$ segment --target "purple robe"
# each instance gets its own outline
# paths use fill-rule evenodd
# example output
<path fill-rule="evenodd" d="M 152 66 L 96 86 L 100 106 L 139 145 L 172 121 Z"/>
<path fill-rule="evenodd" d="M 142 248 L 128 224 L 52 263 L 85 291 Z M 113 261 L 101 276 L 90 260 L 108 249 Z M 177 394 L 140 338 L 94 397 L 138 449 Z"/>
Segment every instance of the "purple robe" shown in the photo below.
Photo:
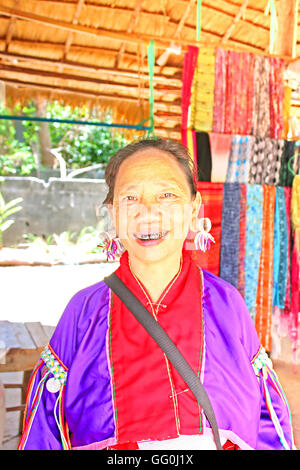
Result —
<path fill-rule="evenodd" d="M 103 280 L 79 291 L 71 298 L 41 359 L 33 373 L 28 392 L 26 422 L 18 449 L 105 449 L 118 445 L 122 426 L 122 413 L 117 414 L 118 394 L 126 405 L 126 380 L 113 372 L 110 338 L 117 332 L 114 348 L 125 344 L 121 332 L 111 331 L 111 305 L 112 293 Z M 242 297 L 234 287 L 220 278 L 204 270 L 200 270 L 203 284 L 202 305 L 204 325 L 202 366 L 200 378 L 209 396 L 216 416 L 220 434 L 242 449 L 292 449 L 294 445 L 289 407 L 269 359 L 261 346 L 252 320 Z M 183 250 L 183 269 L 177 282 L 171 287 L 168 306 L 169 314 L 172 315 L 172 306 L 188 297 L 189 308 L 193 310 L 193 292 L 188 292 L 189 283 L 199 274 L 198 268 L 188 252 Z M 136 404 L 144 409 L 145 421 L 133 424 L 133 438 L 136 425 L 138 440 L 148 439 L 147 418 L 154 406 L 138 395 Z M 153 373 L 146 371 L 141 361 L 127 366 L 132 370 L 124 371 L 124 375 L 136 372 L 137 384 L 140 376 L 156 390 L 159 386 Z M 116 274 L 132 289 L 135 282 L 128 266 L 128 253 L 122 255 Z M 204 416 L 200 433 L 211 434 L 211 428 Z M 120 315 L 124 317 L 127 312 L 119 306 Z M 189 318 L 185 316 L 181 321 L 188 322 Z M 116 351 L 121 359 L 123 351 Z M 161 438 L 158 425 L 157 439 Z"/>

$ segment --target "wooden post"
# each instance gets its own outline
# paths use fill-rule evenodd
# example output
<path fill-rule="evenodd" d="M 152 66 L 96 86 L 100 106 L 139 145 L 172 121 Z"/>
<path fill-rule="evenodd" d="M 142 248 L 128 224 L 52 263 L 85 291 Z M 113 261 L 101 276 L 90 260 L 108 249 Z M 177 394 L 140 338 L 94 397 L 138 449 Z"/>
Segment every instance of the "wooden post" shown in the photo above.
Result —
<path fill-rule="evenodd" d="M 273 53 L 277 55 L 290 57 L 294 58 L 296 54 L 297 27 L 298 11 L 298 0 L 280 0 L 277 4 L 277 12 L 278 28 L 275 39 L 274 49 Z"/>

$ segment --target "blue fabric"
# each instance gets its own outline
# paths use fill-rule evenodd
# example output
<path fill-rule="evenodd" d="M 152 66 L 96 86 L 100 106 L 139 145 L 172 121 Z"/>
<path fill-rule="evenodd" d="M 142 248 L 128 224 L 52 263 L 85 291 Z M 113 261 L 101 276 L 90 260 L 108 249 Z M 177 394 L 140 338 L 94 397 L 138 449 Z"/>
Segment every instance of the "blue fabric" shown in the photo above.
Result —
<path fill-rule="evenodd" d="M 288 264 L 288 242 L 286 210 L 284 188 L 278 185 L 276 188 L 275 215 L 274 226 L 274 244 L 273 267 L 273 304 L 280 308 L 284 308 L 285 302 L 287 284 Z"/>
<path fill-rule="evenodd" d="M 221 227 L 221 237 L 220 260 L 220 277 L 230 283 L 237 288 L 238 286 L 239 258 L 239 240 L 240 218 L 240 187 L 239 183 L 224 183 L 223 192 L 222 218 Z"/>
<path fill-rule="evenodd" d="M 245 268 L 245 301 L 252 319 L 255 320 L 256 310 L 256 301 L 259 270 L 260 255 L 261 251 L 262 227 L 263 201 L 263 186 L 255 184 L 253 185 L 248 184 L 247 187 L 246 232 Z"/>

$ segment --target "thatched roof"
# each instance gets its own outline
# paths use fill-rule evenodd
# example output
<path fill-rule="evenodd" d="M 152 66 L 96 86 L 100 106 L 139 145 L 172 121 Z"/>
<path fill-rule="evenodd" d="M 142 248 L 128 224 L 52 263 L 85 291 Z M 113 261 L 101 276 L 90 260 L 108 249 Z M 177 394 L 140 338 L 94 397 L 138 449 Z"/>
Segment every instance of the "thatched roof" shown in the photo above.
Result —
<path fill-rule="evenodd" d="M 63 99 L 65 103 L 78 105 L 84 103 L 113 107 L 117 122 L 137 123 L 149 116 L 149 86 L 147 56 L 147 44 L 154 38 L 156 61 L 173 42 L 181 46 L 180 54 L 168 54 L 164 64 L 154 66 L 154 108 L 156 134 L 180 139 L 181 89 L 181 77 L 184 52 L 189 44 L 224 47 L 267 54 L 269 45 L 270 15 L 265 14 L 267 0 L 203 0 L 201 11 L 201 43 L 196 43 L 196 0 L 0 0 L 0 80 L 5 83 L 7 97 L 11 98 L 12 102 L 43 95 L 48 99 Z M 300 53 L 300 38 L 297 48 Z"/>

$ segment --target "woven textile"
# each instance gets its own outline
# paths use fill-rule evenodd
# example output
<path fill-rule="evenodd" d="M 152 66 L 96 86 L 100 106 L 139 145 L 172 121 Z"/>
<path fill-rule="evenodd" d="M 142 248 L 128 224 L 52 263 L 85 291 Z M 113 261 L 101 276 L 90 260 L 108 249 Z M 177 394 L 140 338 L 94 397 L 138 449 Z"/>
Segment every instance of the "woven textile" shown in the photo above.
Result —
<path fill-rule="evenodd" d="M 191 127 L 197 131 L 211 132 L 213 125 L 214 88 L 215 76 L 215 50 L 212 48 L 200 48 L 197 58 L 197 63 L 194 75 L 192 89 L 190 117 Z"/>
<path fill-rule="evenodd" d="M 281 165 L 281 161 L 285 143 L 283 140 L 255 137 L 250 158 L 249 178 L 248 180 L 250 184 L 266 184 L 277 185 L 279 182 L 279 177 Z"/>
<path fill-rule="evenodd" d="M 247 184 L 247 209 L 246 216 L 247 220 L 246 235 L 245 269 L 245 301 L 252 319 L 255 320 L 256 308 L 257 287 L 259 272 L 259 264 L 261 248 L 262 228 L 263 202 L 263 189 L 261 185 L 253 185 Z"/>
<path fill-rule="evenodd" d="M 276 191 L 275 227 L 276 235 L 274 232 L 274 251 L 276 258 L 276 263 L 274 267 L 273 280 L 273 304 L 283 309 L 285 305 L 287 282 L 288 258 L 288 238 L 287 227 L 286 210 L 284 188 L 277 186 Z"/>
<path fill-rule="evenodd" d="M 224 183 L 223 194 L 222 214 L 221 233 L 220 265 L 220 277 L 230 283 L 237 288 L 238 286 L 239 258 L 239 239 L 240 217 L 240 185 L 237 183 Z"/>
<path fill-rule="evenodd" d="M 271 335 L 272 313 L 272 298 L 273 276 L 273 247 L 274 217 L 276 192 L 276 188 L 272 186 L 263 185 L 263 210 L 262 229 L 261 250 L 259 268 L 258 284 L 256 302 L 256 308 L 255 325 L 261 344 L 267 351 L 271 351 Z"/>
<path fill-rule="evenodd" d="M 281 59 L 247 53 L 217 49 L 215 63 L 215 83 L 213 117 L 213 132 L 220 132 L 243 135 L 253 135 L 259 137 L 283 138 L 284 134 L 283 104 L 284 100 L 284 86 L 283 77 L 284 63 Z"/>
<path fill-rule="evenodd" d="M 247 195 L 247 184 L 240 184 L 240 215 L 239 220 L 240 218 L 239 237 L 239 258 L 238 281 L 238 289 L 240 293 L 244 298 L 245 295 L 245 261 L 246 239 L 246 229 L 247 225 L 246 225 Z"/>
<path fill-rule="evenodd" d="M 235 135 L 232 137 L 232 141 L 231 148 L 229 158 L 226 178 L 226 182 L 233 183 L 237 182 L 242 183 L 247 183 L 249 179 L 250 162 L 253 151 L 254 142 L 255 140 L 253 136 L 247 136 Z"/>
<path fill-rule="evenodd" d="M 281 158 L 280 169 L 279 182 L 277 183 L 281 186 L 284 186 L 291 187 L 293 183 L 294 176 L 292 172 L 290 170 L 288 166 L 295 154 L 296 150 L 295 146 L 295 142 L 286 140 L 284 144 L 284 147 Z"/>
<path fill-rule="evenodd" d="M 210 232 L 215 239 L 215 243 L 212 243 L 210 249 L 204 253 L 199 250 L 192 250 L 191 254 L 196 263 L 204 269 L 214 274 L 219 275 L 220 263 L 220 254 L 221 232 L 222 210 L 223 188 L 223 183 L 214 183 L 201 181 L 197 183 L 197 190 L 201 193 L 202 199 L 202 205 L 200 210 L 201 214 L 201 217 L 208 217 L 211 221 L 212 227 Z"/>

